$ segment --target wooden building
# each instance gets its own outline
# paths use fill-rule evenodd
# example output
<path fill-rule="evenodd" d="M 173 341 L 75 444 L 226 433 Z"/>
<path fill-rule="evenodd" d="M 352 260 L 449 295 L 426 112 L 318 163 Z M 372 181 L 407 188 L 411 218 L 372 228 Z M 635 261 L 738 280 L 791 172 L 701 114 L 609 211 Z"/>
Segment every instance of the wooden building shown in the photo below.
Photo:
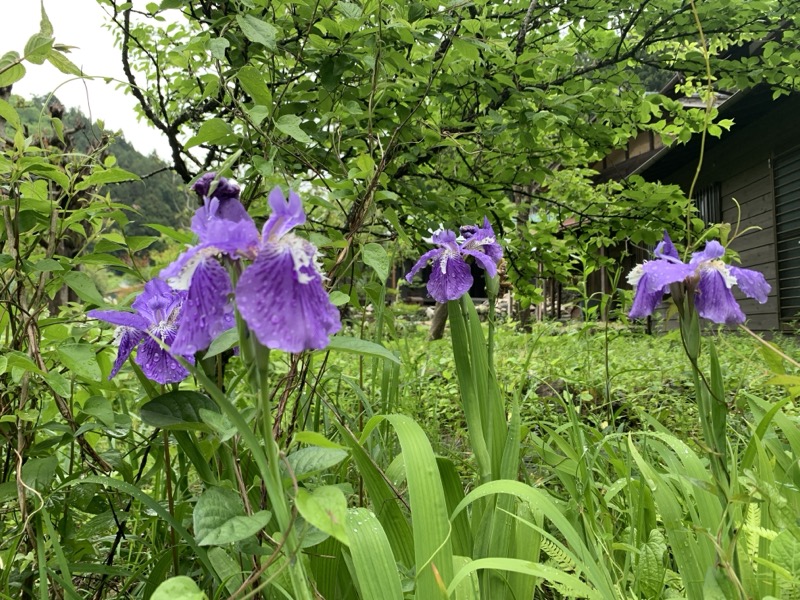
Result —
<path fill-rule="evenodd" d="M 700 214 L 708 223 L 729 222 L 735 228 L 740 217 L 739 231 L 755 228 L 737 237 L 730 246 L 740 254 L 742 266 L 762 271 L 772 288 L 767 303 L 762 305 L 745 298 L 740 303 L 748 319 L 748 326 L 755 330 L 795 329 L 800 319 L 800 93 L 773 99 L 771 90 L 763 86 L 722 97 L 718 106 L 720 117 L 734 119 L 734 125 L 719 138 L 707 137 L 702 169 L 695 190 L 695 195 Z M 597 165 L 600 180 L 616 179 L 638 174 L 650 181 L 678 184 L 687 194 L 699 162 L 700 136 L 695 136 L 688 144 L 666 147 L 647 132 L 629 142 L 627 149 L 616 152 Z"/>

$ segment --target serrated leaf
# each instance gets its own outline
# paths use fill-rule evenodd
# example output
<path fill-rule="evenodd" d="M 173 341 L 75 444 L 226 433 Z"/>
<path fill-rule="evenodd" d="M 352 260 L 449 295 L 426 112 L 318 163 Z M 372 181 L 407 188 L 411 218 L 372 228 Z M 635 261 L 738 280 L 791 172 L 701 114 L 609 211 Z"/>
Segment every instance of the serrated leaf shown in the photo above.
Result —
<path fill-rule="evenodd" d="M 84 75 L 79 67 L 78 67 L 61 52 L 54 49 L 49 52 L 47 58 L 48 62 L 61 72 L 69 75 L 82 76 Z"/>
<path fill-rule="evenodd" d="M 397 364 L 401 364 L 400 359 L 393 353 L 379 344 L 358 338 L 343 336 L 336 336 L 331 339 L 329 344 L 325 350 L 335 350 L 353 353 L 366 356 L 373 356 L 387 359 Z"/>
<path fill-rule="evenodd" d="M 36 33 L 27 40 L 24 51 L 24 56 L 26 60 L 34 64 L 43 64 L 52 48 L 54 39 L 49 35 L 40 33 Z"/>
<path fill-rule="evenodd" d="M 40 33 L 43 35 L 51 36 L 54 34 L 52 25 L 47 15 L 45 10 L 43 0 L 40 5 L 41 10 L 40 13 Z"/>
<path fill-rule="evenodd" d="M 14 51 L 9 51 L 0 58 L 0 87 L 9 86 L 23 78 L 26 72 L 25 67 L 20 63 L 21 59 L 18 53 Z"/>
<path fill-rule="evenodd" d="M 100 381 L 102 377 L 102 373 L 99 365 L 96 356 L 93 346 L 83 343 L 73 343 L 71 344 L 65 344 L 57 348 L 57 352 L 60 360 L 67 369 L 78 376 L 91 381 Z"/>
<path fill-rule="evenodd" d="M 219 413 L 219 409 L 215 402 L 203 394 L 192 391 L 179 390 L 163 394 L 144 404 L 140 410 L 140 416 L 145 423 L 151 426 L 166 429 L 189 430 L 207 430 L 208 427 L 203 420 L 200 413 L 202 409 L 213 412 Z"/>
<path fill-rule="evenodd" d="M 192 579 L 186 576 L 176 576 L 162 582 L 156 589 L 151 596 L 151 600 L 207 600 L 207 596 L 200 589 Z"/>
<path fill-rule="evenodd" d="M 247 14 L 241 14 L 236 16 L 236 18 L 238 24 L 247 39 L 254 43 L 258 43 L 271 50 L 275 50 L 277 46 L 276 42 L 277 30 L 273 25 L 264 21 L 253 15 Z"/>
<path fill-rule="evenodd" d="M 202 546 L 213 545 L 225 545 L 243 540 L 257 533 L 267 525 L 271 517 L 269 511 L 261 511 L 249 516 L 245 515 L 242 501 L 238 494 L 229 489 L 218 487 L 211 487 L 203 493 L 196 503 L 193 514 L 193 520 L 195 536 L 198 544 Z"/>
<path fill-rule="evenodd" d="M 383 246 L 375 243 L 367 243 L 362 249 L 362 256 L 364 263 L 373 268 L 377 274 L 380 281 L 385 282 L 388 278 L 390 266 L 390 258 Z"/>
<path fill-rule="evenodd" d="M 284 115 L 275 120 L 275 125 L 278 130 L 285 134 L 302 143 L 310 144 L 314 141 L 308 135 L 300 126 L 302 120 L 297 115 Z"/>
<path fill-rule="evenodd" d="M 334 537 L 345 545 L 349 543 L 346 526 L 347 510 L 347 501 L 344 494 L 337 486 L 323 486 L 317 488 L 311 493 L 303 488 L 298 489 L 295 501 L 298 510 L 305 520 L 318 529 Z"/>
<path fill-rule="evenodd" d="M 328 469 L 340 463 L 348 456 L 348 452 L 342 449 L 327 448 L 315 446 L 300 449 L 287 456 L 287 460 L 295 478 L 298 480 L 318 472 Z"/>

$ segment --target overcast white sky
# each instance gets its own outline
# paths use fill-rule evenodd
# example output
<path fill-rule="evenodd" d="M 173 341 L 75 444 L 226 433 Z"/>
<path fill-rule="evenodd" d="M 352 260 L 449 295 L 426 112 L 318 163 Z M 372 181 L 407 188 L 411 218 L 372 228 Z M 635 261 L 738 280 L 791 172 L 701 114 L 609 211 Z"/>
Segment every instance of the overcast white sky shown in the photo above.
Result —
<path fill-rule="evenodd" d="M 97 78 L 90 81 L 77 79 L 63 74 L 48 63 L 41 65 L 26 65 L 27 75 L 13 86 L 13 93 L 27 98 L 33 95 L 45 95 L 54 91 L 65 106 L 79 108 L 93 119 L 102 119 L 108 129 L 123 131 L 127 140 L 141 152 L 147 154 L 154 150 L 161 158 L 168 159 L 170 153 L 166 138 L 157 130 L 136 119 L 134 98 L 118 88 L 118 83 L 105 83 L 102 77 L 124 80 L 119 54 L 115 47 L 112 33 L 104 25 L 107 16 L 95 0 L 44 0 L 44 7 L 53 26 L 56 43 L 77 47 L 67 56 L 84 72 Z M 22 53 L 27 39 L 39 30 L 40 0 L 0 0 L 0 12 L 4 17 L 3 35 L 0 39 L 0 55 L 12 50 Z"/>

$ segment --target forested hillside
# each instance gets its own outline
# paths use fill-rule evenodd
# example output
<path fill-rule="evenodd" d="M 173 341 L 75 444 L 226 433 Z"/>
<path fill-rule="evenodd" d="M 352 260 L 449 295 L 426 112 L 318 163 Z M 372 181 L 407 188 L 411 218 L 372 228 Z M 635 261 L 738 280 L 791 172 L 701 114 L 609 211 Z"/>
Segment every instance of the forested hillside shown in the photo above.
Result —
<path fill-rule="evenodd" d="M 16 106 L 29 135 L 45 139 L 49 145 L 66 146 L 60 149 L 79 154 L 87 154 L 90 150 L 107 145 L 104 154 L 115 159 L 118 166 L 139 175 L 143 180 L 108 185 L 106 192 L 111 194 L 113 200 L 131 207 L 129 214 L 130 222 L 126 227 L 126 233 L 130 235 L 153 234 L 144 224 L 153 223 L 174 226 L 186 225 L 191 210 L 193 199 L 184 189 L 181 179 L 155 153 L 144 155 L 131 145 L 124 137 L 124 132 L 110 132 L 104 128 L 102 122 L 93 122 L 78 109 L 63 106 L 56 97 L 35 97 L 27 99 L 12 95 L 12 104 Z M 63 124 L 64 143 L 59 140 L 53 127 L 51 113 L 59 116 Z"/>

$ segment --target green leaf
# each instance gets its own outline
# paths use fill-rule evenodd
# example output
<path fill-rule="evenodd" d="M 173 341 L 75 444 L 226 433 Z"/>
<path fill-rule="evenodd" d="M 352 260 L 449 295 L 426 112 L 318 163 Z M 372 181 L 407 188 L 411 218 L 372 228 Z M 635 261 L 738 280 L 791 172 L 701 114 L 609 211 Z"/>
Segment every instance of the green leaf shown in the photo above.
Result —
<path fill-rule="evenodd" d="M 225 60 L 226 56 L 225 55 L 226 50 L 230 47 L 230 43 L 225 37 L 221 37 L 209 39 L 206 45 L 212 57 L 218 60 Z"/>
<path fill-rule="evenodd" d="M 237 329 L 235 327 L 223 332 L 212 341 L 203 359 L 207 359 L 222 353 L 237 345 L 239 338 Z"/>
<path fill-rule="evenodd" d="M 203 394 L 193 391 L 178 390 L 169 392 L 156 397 L 142 406 L 140 410 L 140 416 L 145 423 L 153 427 L 167 429 L 190 430 L 207 430 L 208 426 L 204 423 L 200 413 L 202 409 L 213 412 L 220 413 L 215 402 Z"/>
<path fill-rule="evenodd" d="M 40 34 L 48 36 L 52 36 L 54 32 L 52 25 L 46 13 L 43 0 L 42 1 L 39 8 L 41 8 L 40 15 Z"/>
<path fill-rule="evenodd" d="M 331 303 L 335 306 L 341 306 L 346 304 L 350 301 L 350 296 L 338 290 L 336 290 L 331 292 L 329 296 Z"/>
<path fill-rule="evenodd" d="M 77 376 L 92 381 L 100 381 L 102 377 L 102 373 L 95 354 L 94 347 L 88 344 L 82 343 L 72 343 L 63 345 L 58 347 L 57 352 L 60 360 L 69 370 Z"/>
<path fill-rule="evenodd" d="M 403 600 L 402 586 L 395 560 L 386 534 L 375 516 L 365 508 L 356 508 L 348 512 L 346 521 L 352 559 L 355 572 L 362 598 L 389 600 Z"/>
<path fill-rule="evenodd" d="M 25 68 L 21 63 L 20 55 L 14 51 L 9 51 L 0 58 L 0 87 L 9 86 L 23 78 L 26 72 Z"/>
<path fill-rule="evenodd" d="M 115 419 L 111 401 L 105 397 L 99 396 L 92 396 L 86 400 L 81 412 L 87 415 L 93 417 L 103 424 L 107 428 L 112 430 L 115 426 Z"/>
<path fill-rule="evenodd" d="M 22 467 L 22 479 L 26 485 L 39 492 L 43 492 L 49 490 L 52 486 L 58 465 L 58 461 L 55 455 L 43 458 L 34 458 L 27 461 Z"/>
<path fill-rule="evenodd" d="M 364 263 L 373 268 L 377 274 L 381 282 L 385 282 L 388 278 L 390 266 L 390 258 L 383 246 L 375 243 L 367 243 L 362 249 L 362 256 Z"/>
<path fill-rule="evenodd" d="M 0 99 L 0 117 L 16 129 L 18 130 L 21 125 L 19 114 L 9 103 L 4 100 Z"/>
<path fill-rule="evenodd" d="M 146 226 L 155 230 L 182 244 L 193 244 L 195 240 L 194 234 L 185 231 L 181 231 L 171 227 L 160 224 L 148 223 Z"/>
<path fill-rule="evenodd" d="M 30 37 L 25 46 L 24 52 L 24 56 L 26 60 L 34 64 L 43 64 L 49 54 L 53 44 L 53 38 L 49 35 L 37 33 Z"/>
<path fill-rule="evenodd" d="M 266 85 L 264 76 L 262 71 L 252 66 L 244 66 L 237 74 L 237 78 L 245 91 L 253 100 L 256 104 L 271 107 L 272 103 L 272 95 Z"/>
<path fill-rule="evenodd" d="M 77 76 L 84 76 L 84 75 L 80 68 L 67 58 L 65 54 L 56 50 L 51 50 L 47 57 L 48 62 L 61 72 L 65 74 Z"/>
<path fill-rule="evenodd" d="M 64 281 L 78 296 L 83 301 L 100 306 L 106 305 L 106 303 L 92 280 L 86 273 L 79 271 L 73 271 L 64 275 Z"/>
<path fill-rule="evenodd" d="M 276 38 L 277 36 L 277 29 L 272 25 L 250 14 L 240 14 L 235 18 L 245 36 L 252 42 L 260 44 L 271 50 L 277 50 Z"/>
<path fill-rule="evenodd" d="M 107 184 L 128 181 L 140 180 L 140 176 L 120 168 L 105 169 L 107 170 L 96 171 L 80 182 L 74 187 L 78 191 L 85 190 L 91 187 Z"/>
<path fill-rule="evenodd" d="M 186 149 L 205 143 L 210 144 L 217 144 L 226 143 L 235 139 L 235 136 L 230 124 L 219 118 L 213 118 L 203 122 L 196 135 L 189 139 L 185 145 Z"/>
<path fill-rule="evenodd" d="M 295 501 L 298 510 L 305 520 L 318 529 L 334 537 L 345 545 L 349 543 L 346 524 L 347 512 L 347 500 L 342 490 L 335 486 L 323 486 L 316 488 L 311 494 L 304 488 L 298 489 Z"/>
<path fill-rule="evenodd" d="M 200 589 L 192 579 L 186 576 L 177 576 L 166 580 L 159 585 L 151 596 L 151 600 L 207 600 L 207 596 Z"/>
<path fill-rule="evenodd" d="M 311 144 L 313 141 L 306 132 L 302 130 L 300 126 L 302 119 L 295 115 L 283 115 L 276 120 L 275 123 L 276 128 L 285 134 L 302 143 Z"/>
<path fill-rule="evenodd" d="M 373 356 L 383 358 L 391 361 L 397 364 L 401 364 L 400 359 L 393 353 L 379 344 L 358 338 L 343 336 L 334 336 L 325 350 L 336 350 L 353 353 L 366 356 Z"/>
<path fill-rule="evenodd" d="M 287 460 L 295 478 L 300 479 L 310 475 L 330 468 L 338 464 L 348 456 L 348 452 L 342 449 L 335 449 L 315 446 L 300 449 L 287 456 Z"/>
<path fill-rule="evenodd" d="M 270 513 L 266 511 L 260 511 L 250 516 L 245 515 L 242 501 L 238 494 L 229 489 L 218 487 L 211 487 L 199 498 L 193 512 L 193 521 L 195 534 L 198 544 L 202 546 L 215 545 L 224 545 L 240 541 L 256 534 L 267 525 L 271 517 Z"/>

